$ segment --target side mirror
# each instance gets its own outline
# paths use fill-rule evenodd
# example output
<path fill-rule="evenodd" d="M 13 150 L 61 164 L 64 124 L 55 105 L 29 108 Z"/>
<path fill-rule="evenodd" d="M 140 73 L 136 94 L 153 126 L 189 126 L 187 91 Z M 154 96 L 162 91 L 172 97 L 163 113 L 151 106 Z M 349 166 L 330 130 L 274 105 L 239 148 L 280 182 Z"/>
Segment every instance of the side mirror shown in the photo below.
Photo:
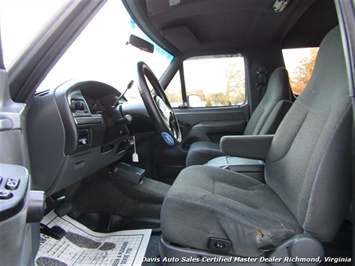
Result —
<path fill-rule="evenodd" d="M 141 38 L 134 35 L 130 35 L 129 39 L 128 44 L 130 44 L 135 47 L 146 52 L 152 53 L 154 52 L 154 48 L 153 44 L 152 44 Z"/>
<path fill-rule="evenodd" d="M 187 101 L 188 107 L 203 107 L 201 97 L 197 94 L 190 94 L 192 95 L 187 95 Z"/>

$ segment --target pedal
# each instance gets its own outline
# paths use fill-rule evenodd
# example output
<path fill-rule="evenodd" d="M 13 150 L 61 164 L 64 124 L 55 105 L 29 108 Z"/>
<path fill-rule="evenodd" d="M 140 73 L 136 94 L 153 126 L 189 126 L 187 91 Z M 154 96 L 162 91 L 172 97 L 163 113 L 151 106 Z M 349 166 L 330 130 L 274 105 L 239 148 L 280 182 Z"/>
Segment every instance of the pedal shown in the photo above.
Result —
<path fill-rule="evenodd" d="M 51 228 L 46 225 L 41 223 L 40 226 L 40 233 L 44 234 L 53 238 L 59 240 L 65 236 L 66 235 L 66 231 L 60 227 L 58 226 L 54 226 Z"/>
<path fill-rule="evenodd" d="M 62 198 L 57 199 L 58 204 L 55 208 L 54 211 L 59 217 L 63 217 L 63 216 L 68 214 L 71 210 L 72 209 L 72 205 L 71 201 L 68 200 L 64 197 L 60 197 Z"/>

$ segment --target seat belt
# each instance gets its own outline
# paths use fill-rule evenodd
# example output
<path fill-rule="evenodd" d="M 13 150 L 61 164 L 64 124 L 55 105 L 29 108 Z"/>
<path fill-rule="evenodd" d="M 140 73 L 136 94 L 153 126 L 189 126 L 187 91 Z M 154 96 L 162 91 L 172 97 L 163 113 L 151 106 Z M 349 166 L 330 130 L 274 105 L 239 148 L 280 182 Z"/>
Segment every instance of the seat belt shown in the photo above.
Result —
<path fill-rule="evenodd" d="M 259 103 L 264 95 L 265 92 L 266 78 L 267 71 L 265 67 L 263 66 L 259 66 L 258 71 L 257 69 L 258 79 L 256 86 L 258 94 L 258 103 Z"/>

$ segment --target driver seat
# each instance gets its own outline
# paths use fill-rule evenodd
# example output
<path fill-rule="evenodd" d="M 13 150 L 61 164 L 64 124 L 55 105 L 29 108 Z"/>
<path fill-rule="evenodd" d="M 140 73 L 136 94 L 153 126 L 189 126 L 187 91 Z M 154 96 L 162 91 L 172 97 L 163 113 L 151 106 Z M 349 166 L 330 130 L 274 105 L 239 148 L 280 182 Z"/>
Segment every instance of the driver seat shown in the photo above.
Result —
<path fill-rule="evenodd" d="M 193 166 L 185 168 L 178 176 L 165 198 L 161 214 L 162 237 L 160 248 L 161 256 L 191 256 L 199 258 L 216 254 L 226 254 L 237 256 L 259 257 L 284 256 L 315 258 L 324 254 L 321 242 L 332 241 L 347 213 L 351 198 L 351 137 L 352 111 L 348 88 L 348 81 L 339 28 L 335 28 L 327 35 L 321 44 L 312 77 L 303 93 L 298 97 L 281 124 L 271 141 L 267 138 L 270 143 L 265 155 L 265 184 L 245 175 L 227 170 L 208 166 Z M 259 145 L 264 136 L 227 136 L 222 138 L 221 144 L 222 150 L 241 141 L 256 138 Z M 243 152 L 237 146 L 231 156 L 243 156 Z"/>
<path fill-rule="evenodd" d="M 270 77 L 265 94 L 252 115 L 242 135 L 253 135 L 274 134 L 285 115 L 292 105 L 291 98 L 291 89 L 287 70 L 283 67 L 279 67 L 273 71 Z M 210 160 L 214 158 L 227 155 L 220 149 L 220 144 L 208 141 L 196 141 L 189 148 L 186 160 L 186 166 L 197 165 L 201 165 L 206 163 Z"/>

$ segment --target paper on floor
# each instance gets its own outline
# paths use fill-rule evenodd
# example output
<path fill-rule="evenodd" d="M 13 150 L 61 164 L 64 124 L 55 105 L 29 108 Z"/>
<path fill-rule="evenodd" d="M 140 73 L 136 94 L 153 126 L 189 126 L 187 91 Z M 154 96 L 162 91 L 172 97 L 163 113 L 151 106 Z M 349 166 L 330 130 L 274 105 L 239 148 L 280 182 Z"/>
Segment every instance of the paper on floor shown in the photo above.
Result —
<path fill-rule="evenodd" d="M 51 212 L 43 218 L 42 223 L 51 228 L 56 225 L 60 227 L 66 231 L 65 235 L 61 240 L 57 240 L 41 233 L 40 248 L 35 261 L 36 265 L 41 266 L 90 265 L 110 265 L 114 266 L 123 265 L 127 266 L 130 265 L 134 266 L 141 265 L 150 237 L 151 229 L 137 230 L 131 230 L 108 233 L 96 233 L 67 216 L 61 217 L 56 216 L 55 212 Z"/>

